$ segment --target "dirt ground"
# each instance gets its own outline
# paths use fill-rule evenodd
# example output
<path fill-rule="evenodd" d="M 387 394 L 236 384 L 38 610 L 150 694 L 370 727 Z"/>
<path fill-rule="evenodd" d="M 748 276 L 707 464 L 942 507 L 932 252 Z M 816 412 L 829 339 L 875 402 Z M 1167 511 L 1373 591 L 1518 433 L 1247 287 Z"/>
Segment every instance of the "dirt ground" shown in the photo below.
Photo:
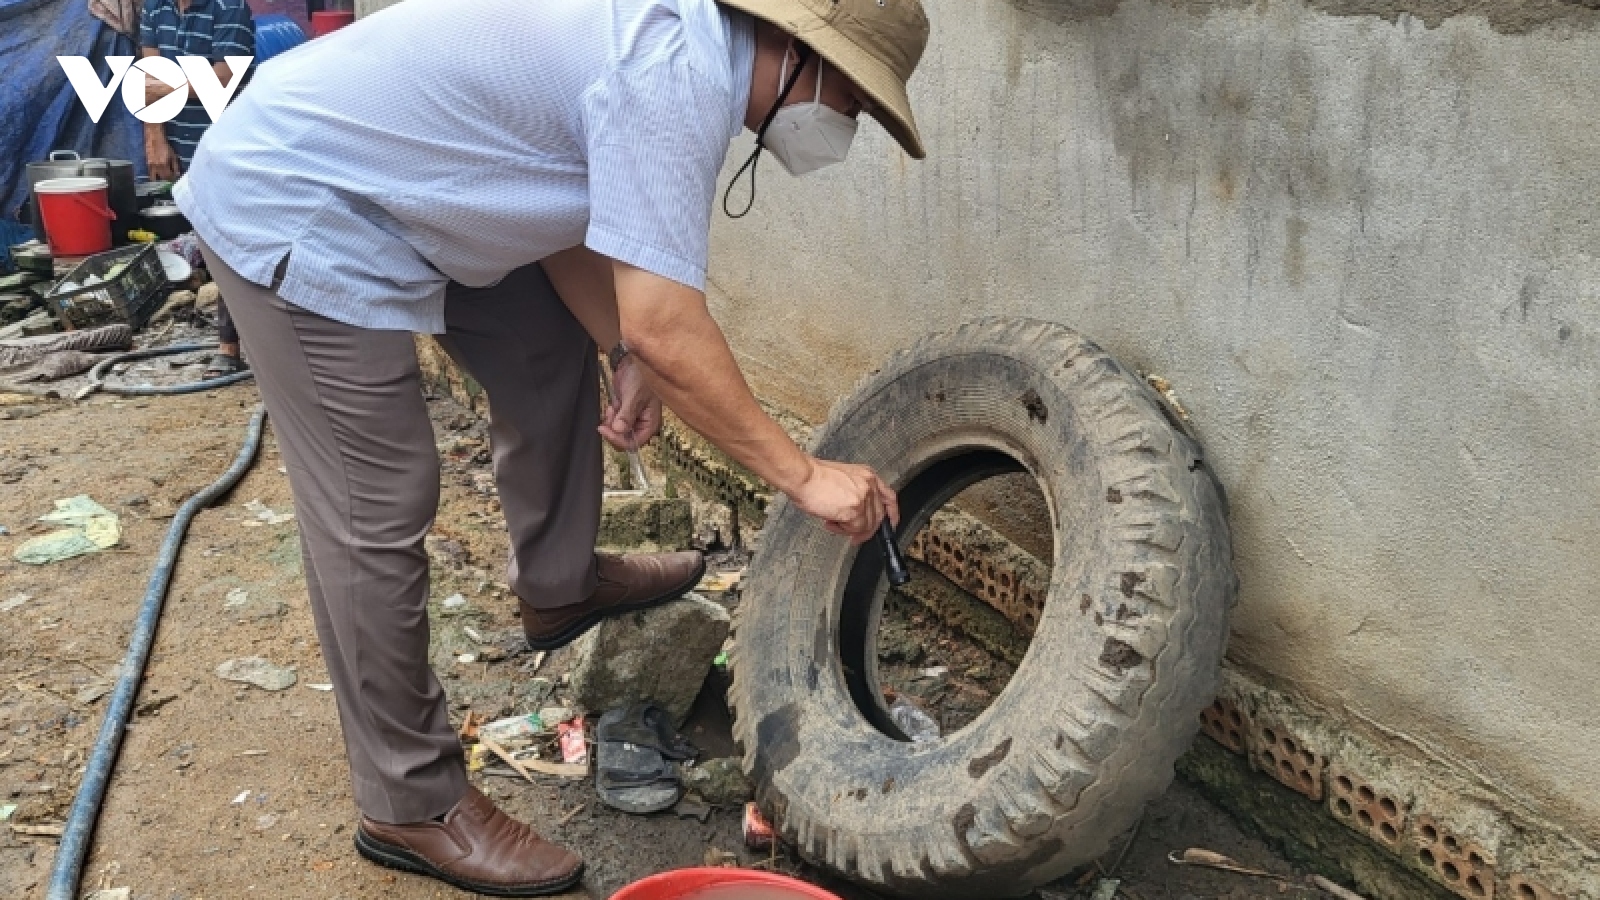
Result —
<path fill-rule="evenodd" d="M 100 820 L 83 887 L 130 887 L 135 900 L 201 900 L 205 898 L 423 898 L 465 896 L 429 880 L 379 869 L 357 857 L 350 842 L 355 818 L 332 694 L 314 688 L 327 681 L 305 596 L 295 523 L 265 524 L 242 505 L 255 499 L 276 512 L 292 511 L 289 489 L 270 431 L 260 458 L 234 492 L 196 518 L 184 547 L 148 670 Z M 257 395 L 250 384 L 197 395 L 143 399 L 96 396 L 77 404 L 0 396 L 0 541 L 0 805 L 17 804 L 0 833 L 0 897 L 42 898 L 56 843 L 9 827 L 60 824 L 70 806 L 158 546 L 176 506 L 223 471 L 236 452 Z M 506 539 L 496 501 L 484 489 L 488 455 L 481 424 L 445 399 L 431 401 L 443 463 L 443 492 L 433 551 L 434 658 L 458 720 L 469 710 L 489 716 L 562 701 L 563 657 L 557 653 L 534 673 L 501 575 Z M 585 855 L 589 869 L 578 897 L 603 898 L 633 880 L 664 869 L 701 864 L 710 848 L 735 852 L 745 864 L 759 859 L 740 847 L 736 810 L 716 810 L 705 824 L 669 815 L 635 819 L 599 806 L 588 781 L 522 780 L 477 772 L 475 781 L 510 812 Z M 1129 900 L 1310 896 L 1269 881 L 1175 866 L 1165 855 L 1196 845 L 1287 876 L 1298 874 L 1181 783 L 1151 807 L 1117 871 Z M 122 542 L 110 550 L 44 566 L 16 564 L 11 553 L 55 500 L 85 493 L 121 517 Z M 296 670 L 297 684 L 274 693 L 222 680 L 213 671 L 225 659 L 257 655 Z M 703 696 L 687 734 L 711 756 L 731 753 L 726 711 L 712 686 Z M 1042 898 L 1087 897 L 1093 880 L 1041 890 Z M 442 600 L 458 592 L 467 604 L 446 610 Z M 869 895 L 834 885 L 850 898 Z"/>

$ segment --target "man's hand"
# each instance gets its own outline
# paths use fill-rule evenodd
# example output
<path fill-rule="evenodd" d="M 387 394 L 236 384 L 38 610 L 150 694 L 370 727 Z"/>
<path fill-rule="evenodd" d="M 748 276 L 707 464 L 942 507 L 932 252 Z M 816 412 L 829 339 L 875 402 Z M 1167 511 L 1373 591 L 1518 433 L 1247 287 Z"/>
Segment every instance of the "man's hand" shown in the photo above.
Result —
<path fill-rule="evenodd" d="M 646 383 L 641 367 L 630 356 L 626 356 L 613 374 L 613 395 L 598 431 L 605 440 L 618 450 L 637 450 L 656 436 L 662 424 L 662 403 Z"/>
<path fill-rule="evenodd" d="M 613 263 L 617 322 L 631 359 L 654 390 L 687 425 L 790 498 L 804 511 L 820 519 L 829 530 L 848 537 L 857 544 L 871 538 L 885 515 L 898 523 L 898 508 L 894 493 L 868 467 L 817 459 L 803 452 L 760 407 L 744 380 L 723 335 L 709 312 L 702 292 L 623 263 Z M 617 393 L 627 396 L 620 384 Z"/>
<path fill-rule="evenodd" d="M 845 536 L 858 545 L 872 538 L 885 515 L 896 526 L 900 520 L 895 493 L 869 467 L 812 458 L 811 476 L 790 494 L 791 498 L 802 510 L 822 520 L 826 529 Z"/>
<path fill-rule="evenodd" d="M 156 180 L 175 181 L 179 175 L 179 159 L 164 136 L 156 136 L 146 135 L 146 160 L 150 177 Z"/>

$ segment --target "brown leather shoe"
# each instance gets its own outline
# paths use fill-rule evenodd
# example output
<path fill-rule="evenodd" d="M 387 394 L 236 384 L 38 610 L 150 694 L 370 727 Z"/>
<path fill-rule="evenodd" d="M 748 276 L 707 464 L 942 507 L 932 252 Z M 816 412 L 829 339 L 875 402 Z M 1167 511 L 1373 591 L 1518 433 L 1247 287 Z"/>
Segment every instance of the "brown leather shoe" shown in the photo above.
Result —
<path fill-rule="evenodd" d="M 655 606 L 680 597 L 698 583 L 705 571 L 704 557 L 698 550 L 682 552 L 620 556 L 596 553 L 599 584 L 589 598 L 582 602 L 552 609 L 535 609 L 525 599 L 521 605 L 522 624 L 530 646 L 534 650 L 554 650 L 567 644 L 604 618 Z"/>
<path fill-rule="evenodd" d="M 572 852 L 544 840 L 528 826 L 505 815 L 483 794 L 469 786 L 466 795 L 439 821 L 400 825 L 377 823 L 363 816 L 354 838 L 358 852 L 367 859 L 390 868 L 430 876 L 462 890 L 493 897 L 535 897 L 565 892 L 581 879 L 584 862 Z"/>

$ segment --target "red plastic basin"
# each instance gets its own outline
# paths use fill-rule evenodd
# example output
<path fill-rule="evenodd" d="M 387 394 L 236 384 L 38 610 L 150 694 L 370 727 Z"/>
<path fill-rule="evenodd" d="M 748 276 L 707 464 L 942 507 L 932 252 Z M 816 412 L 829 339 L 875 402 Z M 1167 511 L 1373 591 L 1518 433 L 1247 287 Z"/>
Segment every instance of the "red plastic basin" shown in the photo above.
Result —
<path fill-rule="evenodd" d="M 658 874 L 626 886 L 612 896 L 610 900 L 841 900 L 836 895 L 808 883 L 781 875 L 735 868 L 687 868 Z"/>

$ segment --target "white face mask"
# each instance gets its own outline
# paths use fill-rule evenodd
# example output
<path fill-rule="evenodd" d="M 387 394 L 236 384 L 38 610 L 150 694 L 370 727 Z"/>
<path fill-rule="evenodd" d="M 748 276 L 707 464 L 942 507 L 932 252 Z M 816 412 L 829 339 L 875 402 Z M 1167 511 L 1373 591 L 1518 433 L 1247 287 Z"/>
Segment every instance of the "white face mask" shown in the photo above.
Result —
<path fill-rule="evenodd" d="M 818 58 L 818 73 L 814 99 L 809 103 L 799 103 L 779 108 L 762 138 L 762 144 L 792 176 L 799 176 L 845 160 L 858 126 L 857 120 L 821 103 L 822 61 Z M 786 80 L 788 55 L 786 51 L 779 79 L 780 93 Z"/>

